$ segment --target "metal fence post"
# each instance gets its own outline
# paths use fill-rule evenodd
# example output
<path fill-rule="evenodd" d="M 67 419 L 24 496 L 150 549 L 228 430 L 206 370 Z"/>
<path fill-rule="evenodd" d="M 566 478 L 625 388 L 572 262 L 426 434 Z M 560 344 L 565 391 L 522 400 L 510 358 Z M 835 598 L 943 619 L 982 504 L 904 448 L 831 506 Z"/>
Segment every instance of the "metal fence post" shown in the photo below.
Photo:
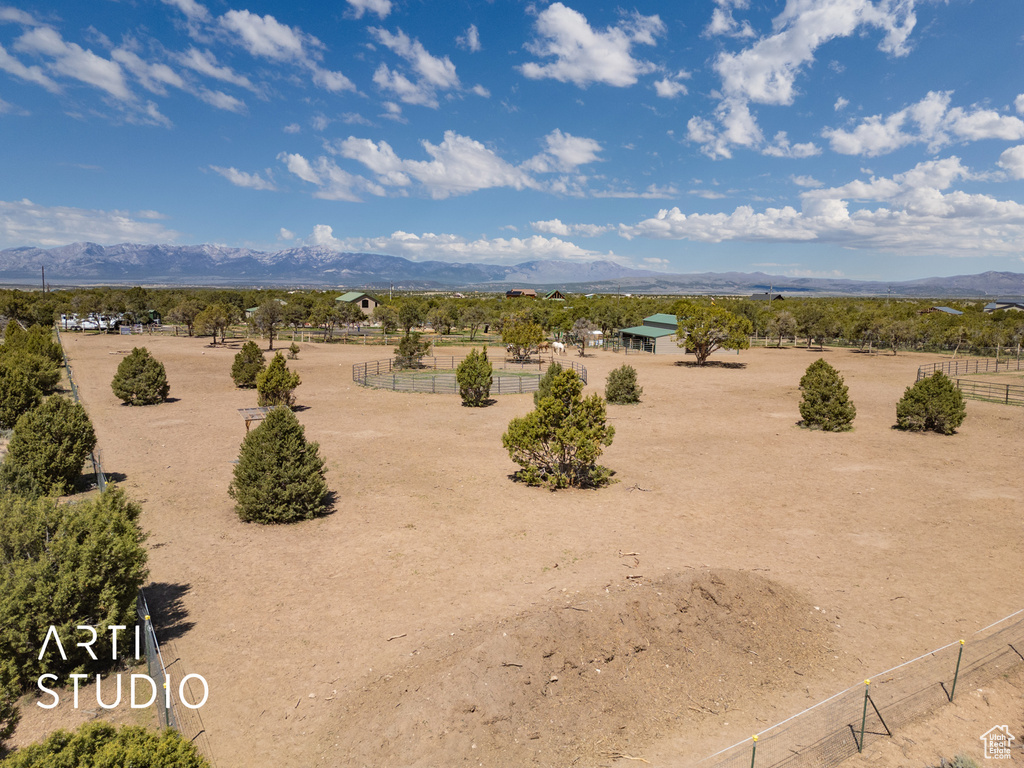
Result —
<path fill-rule="evenodd" d="M 865 691 L 863 708 L 862 723 L 860 734 L 860 741 L 858 745 L 858 753 L 862 752 L 864 744 L 864 736 L 866 724 L 866 714 L 867 710 L 870 680 L 866 678 L 865 683 Z"/>
<path fill-rule="evenodd" d="M 757 734 L 752 737 L 752 742 L 751 764 L 751 768 L 754 768 L 755 761 L 756 755 L 756 747 L 758 738 Z"/>
<path fill-rule="evenodd" d="M 960 647 L 954 677 L 949 696 L 950 703 L 953 701 L 962 656 L 965 642 L 962 638 L 960 641 Z"/>

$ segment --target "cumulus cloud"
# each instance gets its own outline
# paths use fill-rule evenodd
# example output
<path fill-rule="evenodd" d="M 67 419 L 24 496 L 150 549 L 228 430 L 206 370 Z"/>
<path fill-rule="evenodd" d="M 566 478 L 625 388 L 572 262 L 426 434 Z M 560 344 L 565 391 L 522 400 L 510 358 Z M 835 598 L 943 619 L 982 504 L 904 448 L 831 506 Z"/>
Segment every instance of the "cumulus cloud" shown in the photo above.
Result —
<path fill-rule="evenodd" d="M 482 48 L 479 36 L 479 32 L 475 24 L 471 24 L 465 34 L 456 38 L 457 45 L 472 52 L 479 52 Z"/>
<path fill-rule="evenodd" d="M 704 31 L 704 35 L 709 37 L 724 36 L 736 38 L 751 38 L 757 35 L 748 21 L 738 22 L 733 15 L 733 9 L 746 9 L 749 4 L 746 0 L 716 0 L 716 6 L 713 10 L 712 17 Z"/>
<path fill-rule="evenodd" d="M 971 194 L 951 188 L 956 182 L 979 178 L 956 157 L 921 163 L 904 173 L 880 178 L 859 179 L 838 187 L 809 190 L 801 194 L 801 210 L 787 206 L 756 211 L 750 206 L 740 206 L 730 213 L 686 214 L 677 207 L 661 211 L 636 225 L 620 225 L 619 234 L 628 239 L 637 237 L 708 242 L 739 241 L 799 242 L 812 241 L 838 244 L 851 249 L 873 249 L 902 253 L 935 253 L 953 256 L 983 253 L 1018 254 L 1024 247 L 1024 204 L 980 194 Z"/>
<path fill-rule="evenodd" d="M 220 17 L 218 24 L 253 56 L 281 63 L 293 63 L 304 67 L 311 72 L 313 83 L 332 92 L 355 91 L 355 85 L 341 73 L 323 69 L 319 64 L 324 46 L 320 40 L 296 27 L 291 27 L 279 22 L 272 15 L 261 16 L 245 10 L 230 10 Z"/>
<path fill-rule="evenodd" d="M 409 63 L 416 77 L 415 82 L 400 71 L 390 69 L 386 64 L 381 64 L 374 75 L 374 81 L 381 89 L 394 92 L 403 102 L 437 108 L 437 91 L 459 90 L 461 85 L 454 65 L 447 56 L 441 58 L 431 55 L 418 39 L 412 39 L 401 30 L 396 33 L 377 27 L 369 29 L 378 42 Z"/>
<path fill-rule="evenodd" d="M 613 227 L 604 225 L 582 224 L 566 224 L 557 218 L 552 220 L 531 222 L 530 226 L 537 232 L 565 237 L 570 236 L 595 237 L 615 229 Z"/>
<path fill-rule="evenodd" d="M 383 237 L 334 238 L 332 226 L 316 225 L 306 244 L 319 245 L 340 251 L 385 253 L 404 257 L 413 260 L 441 260 L 463 262 L 517 263 L 527 259 L 560 259 L 589 261 L 596 258 L 622 260 L 613 253 L 601 253 L 582 248 L 571 242 L 555 237 L 534 236 L 523 238 L 482 238 L 471 240 L 459 235 L 440 233 L 427 233 L 415 234 L 399 230 Z"/>
<path fill-rule="evenodd" d="M 42 206 L 25 199 L 19 201 L 0 201 L 0 248 L 30 245 L 50 247 L 81 241 L 109 244 L 124 242 L 145 242 L 149 243 L 172 242 L 180 235 L 153 220 L 163 217 L 151 211 L 138 212 Z"/>
<path fill-rule="evenodd" d="M 323 157 L 318 158 L 312 163 L 302 155 L 282 152 L 278 156 L 278 160 L 284 164 L 288 171 L 300 179 L 317 187 L 313 197 L 330 200 L 354 202 L 362 202 L 366 194 L 382 196 L 386 193 L 383 187 L 361 176 L 352 174 L 341 168 L 329 158 Z"/>
<path fill-rule="evenodd" d="M 798 186 L 808 188 L 819 188 L 823 186 L 822 182 L 819 181 L 813 177 L 808 175 L 794 175 L 790 177 L 791 181 Z"/>
<path fill-rule="evenodd" d="M 1001 114 L 991 109 L 950 107 L 952 91 L 939 92 L 931 91 L 920 101 L 888 116 L 876 115 L 865 118 L 851 130 L 826 129 L 822 135 L 829 140 L 834 151 L 848 155 L 879 156 L 914 143 L 926 144 L 930 153 L 952 143 L 986 139 L 1019 140 L 1024 139 L 1024 121 L 1014 116 Z"/>
<path fill-rule="evenodd" d="M 192 0 L 161 0 L 166 4 L 177 8 L 191 20 L 198 21 L 208 21 L 210 17 L 209 11 L 202 5 Z"/>
<path fill-rule="evenodd" d="M 1024 145 L 1020 145 L 1006 150 L 1001 154 L 998 164 L 1014 179 L 1024 179 Z"/>
<path fill-rule="evenodd" d="M 542 59 L 555 59 L 548 63 L 528 62 L 518 68 L 527 77 L 533 79 L 551 78 L 563 82 L 570 82 L 582 88 L 592 83 L 600 83 L 620 87 L 636 84 L 638 76 L 655 71 L 655 64 L 633 58 L 631 52 L 634 44 L 655 45 L 655 37 L 665 33 L 665 26 L 658 15 L 643 16 L 636 12 L 628 16 L 617 26 L 611 26 L 602 31 L 592 29 L 585 16 L 557 1 L 539 13 L 534 26 L 536 37 L 526 47 L 529 52 Z"/>
<path fill-rule="evenodd" d="M 545 150 L 524 163 L 523 168 L 540 173 L 561 172 L 573 171 L 580 166 L 601 160 L 599 154 L 602 150 L 600 143 L 593 139 L 574 136 L 556 129 L 544 138 Z"/>
<path fill-rule="evenodd" d="M 23 33 L 14 43 L 14 50 L 49 58 L 46 67 L 50 72 L 72 78 L 101 90 L 118 100 L 126 102 L 133 98 L 125 80 L 123 71 L 117 62 L 106 59 L 74 43 L 65 42 L 57 31 L 49 27 L 36 27 Z"/>
<path fill-rule="evenodd" d="M 392 9 L 392 5 L 391 0 L 347 0 L 350 7 L 355 18 L 361 18 L 367 11 L 375 14 L 382 19 L 389 15 Z"/>
<path fill-rule="evenodd" d="M 715 111 L 713 120 L 697 116 L 689 123 L 689 140 L 700 144 L 704 153 L 711 157 L 731 157 L 730 146 L 762 149 L 763 138 L 749 107 L 750 103 L 784 106 L 792 105 L 797 94 L 796 81 L 805 68 L 813 62 L 817 49 L 832 40 L 851 36 L 865 29 L 877 29 L 884 33 L 878 48 L 891 55 L 905 55 L 908 51 L 907 42 L 916 22 L 913 0 L 888 0 L 877 5 L 868 0 L 801 0 L 788 3 L 773 22 L 773 34 L 763 37 L 739 52 L 722 51 L 714 61 L 714 69 L 721 79 L 720 102 Z M 724 35 L 731 29 L 725 14 L 730 7 L 742 7 L 734 2 L 721 2 L 715 10 L 712 25 Z"/>
<path fill-rule="evenodd" d="M 850 101 L 846 98 L 839 96 L 833 106 L 834 111 L 842 111 L 849 105 Z"/>
<path fill-rule="evenodd" d="M 210 165 L 210 169 L 221 175 L 236 186 L 257 190 L 268 191 L 277 190 L 276 186 L 270 178 L 265 179 L 258 173 L 247 173 L 236 169 L 232 167 L 227 168 Z M 271 172 L 267 171 L 269 178 Z"/>
<path fill-rule="evenodd" d="M 654 86 L 656 92 L 659 97 L 666 98 L 674 98 L 681 95 L 686 95 L 688 92 L 687 86 L 681 81 L 691 77 L 691 73 L 684 70 L 681 70 L 673 75 L 667 76 L 661 80 L 655 81 Z"/>
<path fill-rule="evenodd" d="M 376 143 L 371 140 L 352 137 L 338 143 L 335 150 L 344 157 L 360 162 L 375 174 L 379 183 L 391 187 L 407 187 L 414 181 L 421 185 L 432 198 L 439 199 L 494 187 L 510 187 L 516 189 L 539 186 L 527 172 L 510 164 L 479 142 L 451 131 L 446 131 L 442 142 L 437 145 L 423 139 L 421 143 L 430 160 L 413 160 L 399 158 L 390 145 L 383 141 Z"/>
<path fill-rule="evenodd" d="M 283 227 L 281 227 L 279 231 L 278 239 L 284 241 L 288 241 L 293 240 L 296 236 L 294 232 Z"/>

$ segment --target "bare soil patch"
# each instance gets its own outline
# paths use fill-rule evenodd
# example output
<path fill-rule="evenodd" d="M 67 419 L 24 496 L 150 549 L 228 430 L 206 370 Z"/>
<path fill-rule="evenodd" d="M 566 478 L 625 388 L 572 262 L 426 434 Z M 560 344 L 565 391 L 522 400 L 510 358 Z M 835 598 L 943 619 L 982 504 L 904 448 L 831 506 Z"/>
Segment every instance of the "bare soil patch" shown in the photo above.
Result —
<path fill-rule="evenodd" d="M 210 348 L 204 339 L 140 339 L 167 368 L 174 402 L 152 407 L 123 407 L 109 390 L 123 338 L 66 334 L 66 348 L 98 435 L 103 464 L 144 507 L 152 577 L 174 601 L 175 645 L 190 670 L 208 678 L 212 696 L 201 712 L 217 766 L 445 765 L 466 763 L 610 765 L 614 749 L 662 765 L 678 765 L 710 754 L 876 672 L 968 634 L 1024 605 L 1024 531 L 1020 524 L 1020 467 L 1024 465 L 1024 409 L 969 400 L 967 420 L 955 437 L 893 431 L 896 403 L 929 355 L 868 356 L 844 350 L 750 350 L 727 360 L 744 366 L 679 367 L 676 358 L 596 352 L 585 359 L 592 391 L 602 391 L 608 372 L 626 362 L 636 367 L 644 395 L 639 406 L 608 406 L 616 437 L 602 459 L 620 481 L 605 490 L 549 492 L 509 481 L 515 468 L 500 444 L 507 422 L 533 408 L 531 394 L 502 396 L 486 409 L 462 408 L 457 395 L 410 394 L 361 388 L 351 381 L 351 364 L 380 355 L 362 347 L 304 344 L 298 360 L 300 419 L 327 459 L 329 484 L 337 496 L 332 514 L 297 526 L 267 528 L 239 523 L 226 492 L 245 427 L 236 409 L 255 405 L 255 392 L 234 389 L 228 370 L 237 348 Z M 842 372 L 858 412 L 852 433 L 831 434 L 798 429 L 799 376 L 820 355 Z M 749 635 L 753 596 L 770 589 L 784 597 L 771 638 Z M 747 595 L 727 613 L 686 591 L 690 579 L 717 579 Z M 586 672 L 559 670 L 553 697 L 525 693 L 524 675 L 541 688 L 551 659 L 571 660 Z M 670 642 L 692 631 L 697 645 L 720 633 L 720 647 L 685 645 L 705 655 L 685 666 Z M 672 610 L 669 595 L 683 595 L 709 613 L 699 629 Z M 589 664 L 604 649 L 616 654 L 598 688 Z M 807 634 L 816 633 L 801 663 L 784 653 Z M 647 626 L 651 651 L 628 650 Z M 821 619 L 816 628 L 796 620 L 809 614 Z M 562 608 L 564 597 L 593 613 Z"/>

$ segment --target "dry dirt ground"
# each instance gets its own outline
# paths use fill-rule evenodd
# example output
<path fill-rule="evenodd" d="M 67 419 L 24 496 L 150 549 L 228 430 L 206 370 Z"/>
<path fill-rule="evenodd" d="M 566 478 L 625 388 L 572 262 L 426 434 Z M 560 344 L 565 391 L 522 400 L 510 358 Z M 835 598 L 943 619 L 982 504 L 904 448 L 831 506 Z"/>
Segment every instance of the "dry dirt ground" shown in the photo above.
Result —
<path fill-rule="evenodd" d="M 188 668 L 209 680 L 211 698 L 201 712 L 216 766 L 638 765 L 623 754 L 663 766 L 686 766 L 877 672 L 939 647 L 1024 607 L 1021 477 L 1024 455 L 1024 409 L 968 401 L 968 419 L 954 437 L 893 431 L 895 404 L 929 355 L 864 355 L 849 350 L 751 349 L 705 369 L 676 365 L 678 358 L 593 352 L 585 359 L 592 391 L 601 391 L 609 370 L 626 362 L 636 367 L 644 393 L 641 405 L 608 407 L 616 438 L 603 457 L 618 482 L 601 490 L 551 492 L 515 483 L 500 437 L 510 420 L 532 409 L 531 395 L 501 396 L 487 409 L 462 408 L 458 397 L 362 389 L 351 381 L 352 363 L 388 357 L 390 348 L 305 344 L 291 367 L 301 374 L 298 417 L 327 460 L 334 510 L 318 520 L 281 528 L 239 523 L 226 492 L 245 427 L 236 409 L 255 406 L 255 392 L 234 389 L 228 372 L 237 347 L 209 347 L 206 340 L 160 337 L 140 339 L 167 367 L 173 401 L 153 407 L 123 407 L 110 392 L 110 379 L 133 339 L 66 334 L 65 345 L 98 436 L 103 465 L 142 506 L 150 553 L 150 605 Z M 858 411 L 854 432 L 830 435 L 797 427 L 800 374 L 821 355 L 843 372 Z M 939 716 L 971 720 L 962 729 L 931 730 L 931 747 L 908 759 L 905 752 L 880 749 L 871 765 L 932 765 L 963 750 L 981 762 L 979 735 L 996 723 L 966 697 Z M 35 739 L 67 716 L 29 706 L 14 743 Z M 1019 678 L 985 694 L 1004 709 L 1022 711 Z"/>

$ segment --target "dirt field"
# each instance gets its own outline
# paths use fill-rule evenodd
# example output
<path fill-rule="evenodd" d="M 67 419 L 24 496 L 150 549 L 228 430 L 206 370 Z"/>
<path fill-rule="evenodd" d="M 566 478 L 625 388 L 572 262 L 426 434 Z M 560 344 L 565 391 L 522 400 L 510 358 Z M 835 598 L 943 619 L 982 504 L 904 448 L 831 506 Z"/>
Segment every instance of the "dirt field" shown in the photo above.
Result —
<path fill-rule="evenodd" d="M 64 341 L 98 437 L 104 466 L 145 509 L 155 614 L 174 601 L 178 612 L 168 632 L 188 668 L 209 680 L 211 699 L 201 712 L 217 766 L 637 765 L 616 755 L 642 756 L 657 766 L 683 765 L 727 746 L 871 674 L 961 637 L 1024 606 L 1021 468 L 1024 464 L 1024 409 L 968 401 L 968 419 L 955 437 L 893 431 L 895 404 L 921 364 L 939 358 L 912 354 L 867 356 L 848 350 L 754 349 L 705 369 L 676 365 L 678 358 L 593 352 L 585 359 L 592 391 L 602 391 L 608 371 L 628 361 L 645 390 L 641 405 L 608 407 L 616 438 L 602 459 L 619 481 L 605 490 L 551 492 L 517 484 L 500 436 L 511 419 L 532 409 L 531 395 L 500 396 L 488 409 L 461 408 L 458 396 L 398 393 L 360 388 L 351 381 L 351 364 L 389 356 L 390 348 L 306 345 L 290 366 L 301 374 L 298 417 L 327 460 L 335 510 L 321 519 L 283 528 L 239 523 L 226 492 L 245 427 L 236 409 L 256 405 L 255 392 L 234 389 L 228 371 L 237 348 L 212 348 L 200 339 L 152 338 L 141 340 L 167 367 L 173 401 L 155 407 L 122 407 L 108 386 L 129 338 L 67 334 Z M 858 411 L 854 432 L 829 435 L 796 427 L 799 376 L 820 355 L 843 373 Z M 957 704 L 960 714 L 977 718 L 910 763 L 899 750 L 879 755 L 872 765 L 924 765 L 963 750 L 981 761 L 979 735 L 992 726 L 985 711 Z M 55 715 L 31 713 L 13 743 L 35 739 Z M 1020 703 L 1019 688 L 1007 684 L 994 695 Z"/>

